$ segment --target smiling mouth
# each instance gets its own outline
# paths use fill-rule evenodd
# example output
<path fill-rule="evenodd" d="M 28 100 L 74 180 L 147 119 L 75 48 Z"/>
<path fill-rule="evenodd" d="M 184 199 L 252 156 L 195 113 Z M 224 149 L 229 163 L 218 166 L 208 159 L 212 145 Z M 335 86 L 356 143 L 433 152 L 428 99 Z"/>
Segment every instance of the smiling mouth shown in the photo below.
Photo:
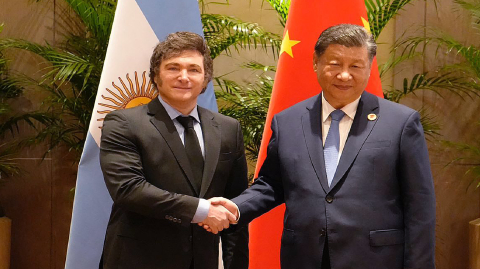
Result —
<path fill-rule="evenodd" d="M 189 90 L 192 88 L 188 87 L 174 87 L 175 89 L 184 90 Z"/>
<path fill-rule="evenodd" d="M 341 90 L 347 90 L 352 88 L 352 86 L 346 85 L 335 85 L 335 87 Z"/>

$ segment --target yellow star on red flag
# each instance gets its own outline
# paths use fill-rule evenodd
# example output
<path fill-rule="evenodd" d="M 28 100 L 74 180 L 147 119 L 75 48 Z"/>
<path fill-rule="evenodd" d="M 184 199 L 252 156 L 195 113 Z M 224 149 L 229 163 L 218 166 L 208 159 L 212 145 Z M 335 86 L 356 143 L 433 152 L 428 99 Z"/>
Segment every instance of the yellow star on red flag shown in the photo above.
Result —
<path fill-rule="evenodd" d="M 361 17 L 362 22 L 364 27 L 367 31 L 369 33 L 371 33 L 370 25 L 369 23 L 365 18 Z"/>
<path fill-rule="evenodd" d="M 281 48 L 280 55 L 284 52 L 285 52 L 293 58 L 294 56 L 293 57 L 292 47 L 299 43 L 300 43 L 300 41 L 294 40 L 290 40 L 289 34 L 287 30 L 282 42 Z"/>

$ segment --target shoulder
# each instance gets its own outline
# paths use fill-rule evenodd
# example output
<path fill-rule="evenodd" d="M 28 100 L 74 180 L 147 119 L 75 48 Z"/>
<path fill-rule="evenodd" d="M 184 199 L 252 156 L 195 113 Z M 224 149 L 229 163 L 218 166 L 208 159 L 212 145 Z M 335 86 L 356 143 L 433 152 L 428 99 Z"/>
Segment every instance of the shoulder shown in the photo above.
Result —
<path fill-rule="evenodd" d="M 294 105 L 283 110 L 275 115 L 275 116 L 282 117 L 289 117 L 303 114 L 304 113 L 309 109 L 313 109 L 317 106 L 321 106 L 321 96 L 322 95 L 318 94 L 314 96 L 299 102 Z"/>
<path fill-rule="evenodd" d="M 147 113 L 147 105 L 142 105 L 137 107 L 115 110 L 111 112 L 106 115 L 105 120 L 108 120 L 116 118 L 121 118 L 127 120 L 131 118 L 135 118 L 139 116 L 139 115 L 143 115 Z"/>
<path fill-rule="evenodd" d="M 383 115 L 390 115 L 399 118 L 409 118 L 413 116 L 411 115 L 418 115 L 418 112 L 415 110 L 402 104 L 397 103 L 381 98 L 377 97 L 375 98 L 378 98 L 379 110 L 382 116 Z"/>

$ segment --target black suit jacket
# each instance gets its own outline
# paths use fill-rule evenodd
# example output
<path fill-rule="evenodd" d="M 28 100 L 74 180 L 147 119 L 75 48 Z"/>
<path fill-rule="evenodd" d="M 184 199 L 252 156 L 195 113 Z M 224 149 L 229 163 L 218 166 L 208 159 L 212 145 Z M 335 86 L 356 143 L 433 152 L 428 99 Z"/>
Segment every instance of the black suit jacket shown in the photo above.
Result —
<path fill-rule="evenodd" d="M 100 150 L 100 162 L 108 190 L 114 202 L 111 215 L 107 229 L 103 257 L 103 265 L 105 269 L 120 268 L 131 269 L 135 268 L 150 269 L 189 269 L 193 259 L 196 269 L 209 269 L 218 268 L 219 236 L 207 232 L 196 224 L 191 224 L 199 202 L 199 197 L 207 199 L 215 196 L 235 197 L 247 188 L 247 169 L 241 128 L 237 120 L 198 107 L 204 140 L 205 150 L 204 172 L 200 191 L 194 188 L 193 174 L 183 145 L 172 121 L 158 99 L 154 99 L 148 105 L 112 112 L 107 115 L 103 126 Z M 246 228 L 230 234 L 222 234 L 223 250 L 223 257 L 226 268 L 248 268 L 248 236 Z"/>
<path fill-rule="evenodd" d="M 308 99 L 276 115 L 272 121 L 272 137 L 268 146 L 267 157 L 253 186 L 233 200 L 238 206 L 241 214 L 239 226 L 246 223 L 284 202 L 286 206 L 281 247 L 281 264 L 283 269 L 321 269 L 323 249 L 327 239 L 331 266 L 335 269 L 434 269 L 435 200 L 428 153 L 418 113 L 411 109 L 363 92 L 331 186 L 327 182 L 322 142 L 321 95 Z M 376 118 L 369 119 L 369 114 L 375 114 Z"/>

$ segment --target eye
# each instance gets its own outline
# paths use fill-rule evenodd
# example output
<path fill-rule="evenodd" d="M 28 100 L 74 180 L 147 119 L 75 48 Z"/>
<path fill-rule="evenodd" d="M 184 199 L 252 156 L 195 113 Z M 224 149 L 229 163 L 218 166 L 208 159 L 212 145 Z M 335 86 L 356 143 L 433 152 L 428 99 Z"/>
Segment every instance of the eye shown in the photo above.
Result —
<path fill-rule="evenodd" d="M 167 70 L 173 71 L 177 71 L 179 69 L 177 67 L 171 66 L 172 67 L 168 67 Z"/>

